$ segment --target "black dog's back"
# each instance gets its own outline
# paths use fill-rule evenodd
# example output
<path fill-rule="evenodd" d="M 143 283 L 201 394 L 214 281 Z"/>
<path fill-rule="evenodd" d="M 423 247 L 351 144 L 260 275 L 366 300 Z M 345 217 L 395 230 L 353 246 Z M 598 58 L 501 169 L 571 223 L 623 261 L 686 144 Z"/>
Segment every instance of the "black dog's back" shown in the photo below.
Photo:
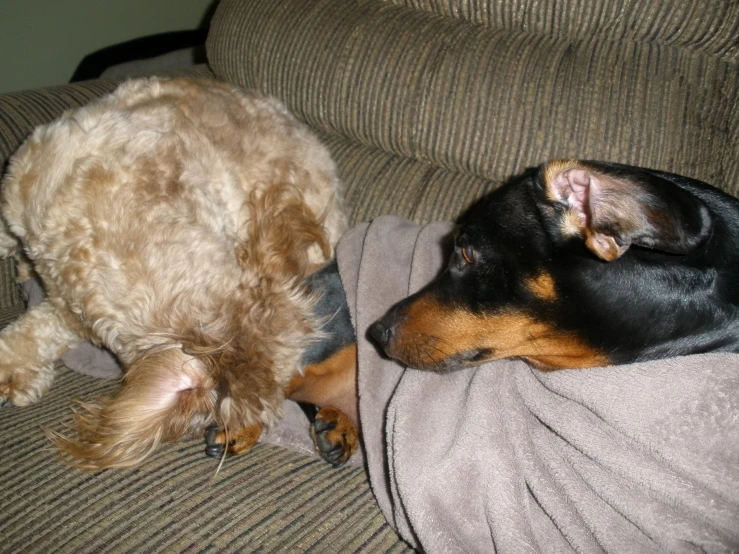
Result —
<path fill-rule="evenodd" d="M 315 306 L 313 312 L 317 319 L 326 321 L 322 327 L 322 337 L 310 343 L 302 358 L 302 365 L 307 366 L 323 362 L 347 346 L 355 343 L 355 335 L 345 293 L 336 260 L 332 261 L 305 279 L 304 284 L 308 290 L 318 294 L 318 301 Z"/>

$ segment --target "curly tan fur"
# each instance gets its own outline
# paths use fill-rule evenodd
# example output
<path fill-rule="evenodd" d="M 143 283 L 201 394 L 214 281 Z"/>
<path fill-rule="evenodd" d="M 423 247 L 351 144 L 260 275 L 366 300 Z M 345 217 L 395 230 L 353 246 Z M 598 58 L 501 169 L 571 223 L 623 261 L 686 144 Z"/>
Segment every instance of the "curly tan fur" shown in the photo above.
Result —
<path fill-rule="evenodd" d="M 12 255 L 18 238 L 46 288 L 49 299 L 0 333 L 0 398 L 21 405 L 34 402 L 52 385 L 54 361 L 67 349 L 88 338 L 113 350 L 127 369 L 119 394 L 83 405 L 75 415 L 72 436 L 52 435 L 52 440 L 81 466 L 93 469 L 134 465 L 146 457 L 162 441 L 173 440 L 214 422 L 226 430 L 274 423 L 279 416 L 285 388 L 299 366 L 302 349 L 318 328 L 311 315 L 313 299 L 300 288 L 301 279 L 328 260 L 345 225 L 339 177 L 326 148 L 276 101 L 212 81 L 142 79 L 126 82 L 116 92 L 35 131 L 12 159 L 3 182 L 4 202 L 1 210 L 8 228 L 0 227 L 0 255 Z"/>

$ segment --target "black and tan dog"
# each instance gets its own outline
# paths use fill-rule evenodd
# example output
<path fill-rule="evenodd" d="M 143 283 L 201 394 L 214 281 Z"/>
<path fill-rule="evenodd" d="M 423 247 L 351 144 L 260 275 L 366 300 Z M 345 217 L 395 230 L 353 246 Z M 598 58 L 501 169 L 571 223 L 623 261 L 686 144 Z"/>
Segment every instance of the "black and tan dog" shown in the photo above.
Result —
<path fill-rule="evenodd" d="M 434 282 L 396 305 L 369 329 L 371 335 L 388 356 L 417 369 L 446 370 L 502 358 L 521 357 L 540 369 L 581 368 L 618 364 L 712 351 L 739 351 L 739 201 L 704 183 L 673 174 L 615 164 L 586 161 L 552 161 L 499 188 L 479 202 L 458 230 L 448 267 Z M 354 359 L 328 356 L 328 364 L 317 363 L 305 376 L 314 394 L 303 394 L 298 400 L 324 405 L 339 390 L 344 395 L 355 386 Z M 336 465 L 351 454 L 347 437 L 334 429 L 351 429 L 333 412 L 326 422 L 320 420 L 317 449 Z M 338 351 L 337 344 L 326 353 Z"/>
<path fill-rule="evenodd" d="M 672 174 L 609 163 L 570 161 L 554 161 L 488 195 L 459 230 L 447 270 L 427 287 L 396 305 L 371 328 L 371 334 L 389 356 L 415 368 L 439 370 L 517 356 L 542 369 L 579 368 L 617 364 L 712 351 L 739 351 L 739 201 L 702 182 Z"/>

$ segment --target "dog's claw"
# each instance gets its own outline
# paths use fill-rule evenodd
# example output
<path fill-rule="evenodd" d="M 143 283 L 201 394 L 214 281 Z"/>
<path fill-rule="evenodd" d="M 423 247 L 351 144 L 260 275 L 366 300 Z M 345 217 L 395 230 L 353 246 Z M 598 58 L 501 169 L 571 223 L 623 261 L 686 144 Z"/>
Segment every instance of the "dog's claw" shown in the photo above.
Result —
<path fill-rule="evenodd" d="M 223 445 L 215 445 L 217 446 L 206 447 L 205 452 L 206 456 L 213 458 L 221 458 L 223 454 L 224 450 Z"/>
<path fill-rule="evenodd" d="M 335 467 L 339 467 L 345 463 L 347 459 L 342 459 L 344 452 L 343 444 L 333 444 L 326 438 L 325 434 L 320 433 L 316 433 L 315 445 L 323 459 Z"/>
<path fill-rule="evenodd" d="M 343 442 L 333 444 L 326 435 L 337 427 L 335 422 L 327 422 L 321 419 L 317 419 L 313 425 L 313 433 L 315 445 L 322 458 L 330 463 L 335 467 L 342 465 L 346 460 L 341 460 L 344 453 L 344 447 Z"/>
<path fill-rule="evenodd" d="M 320 433 L 322 434 L 332 430 L 336 428 L 337 424 L 335 421 L 328 421 L 321 418 L 318 418 L 314 420 L 313 428 L 316 433 Z"/>
<path fill-rule="evenodd" d="M 215 425 L 210 425 L 212 426 L 207 427 L 205 433 L 205 441 L 207 446 L 213 446 L 217 444 L 216 440 L 216 436 L 219 428 Z"/>
<path fill-rule="evenodd" d="M 221 458 L 224 452 L 225 446 L 216 442 L 216 438 L 218 431 L 218 426 L 212 425 L 205 430 L 205 441 L 206 445 L 205 452 L 206 456 L 214 458 Z"/>

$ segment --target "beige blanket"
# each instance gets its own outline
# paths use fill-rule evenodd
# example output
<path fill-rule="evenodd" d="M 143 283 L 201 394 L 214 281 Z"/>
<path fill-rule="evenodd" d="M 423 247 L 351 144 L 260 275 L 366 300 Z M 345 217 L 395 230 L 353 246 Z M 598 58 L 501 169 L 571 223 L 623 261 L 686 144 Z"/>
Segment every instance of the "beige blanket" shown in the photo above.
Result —
<path fill-rule="evenodd" d="M 447 223 L 419 227 L 390 216 L 353 229 L 340 241 L 338 259 L 358 335 L 360 415 L 370 480 L 378 502 L 389 522 L 411 544 L 428 552 L 626 552 L 739 552 L 739 355 L 707 354 L 616 367 L 543 373 L 520 361 L 506 360 L 442 375 L 403 368 L 380 356 L 366 336 L 367 328 L 394 303 L 429 281 L 446 264 L 440 239 L 452 229 Z"/>

